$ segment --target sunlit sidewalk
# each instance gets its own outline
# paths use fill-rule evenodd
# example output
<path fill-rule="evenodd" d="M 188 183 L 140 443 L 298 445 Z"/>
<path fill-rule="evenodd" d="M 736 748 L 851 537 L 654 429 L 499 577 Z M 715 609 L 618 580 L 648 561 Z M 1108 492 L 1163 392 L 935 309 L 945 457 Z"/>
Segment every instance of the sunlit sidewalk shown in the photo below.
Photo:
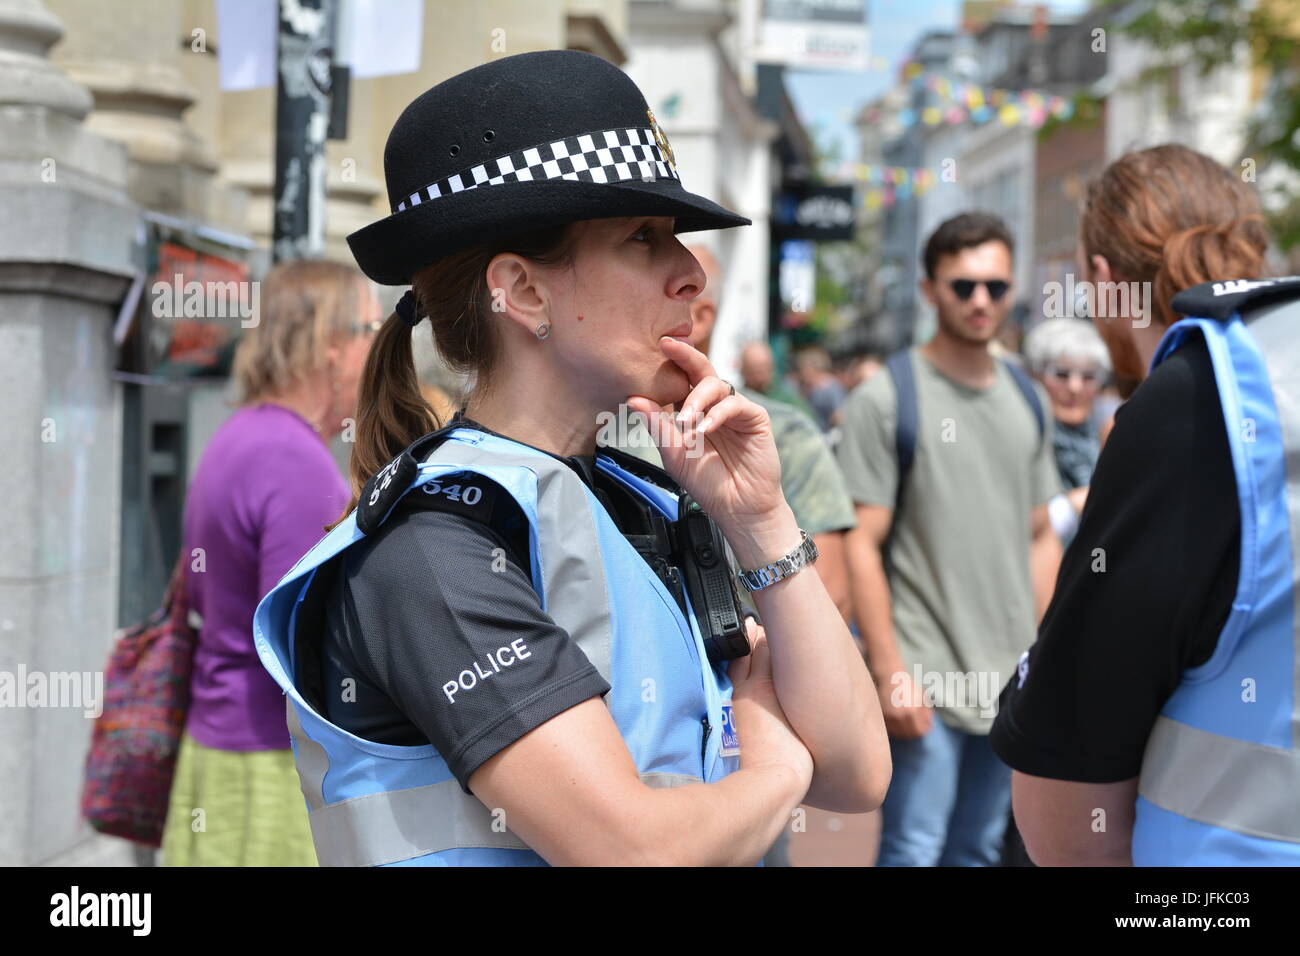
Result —
<path fill-rule="evenodd" d="M 791 833 L 789 843 L 789 855 L 792 866 L 874 866 L 879 846 L 881 813 L 877 811 L 867 814 L 848 814 L 834 813 L 803 807 L 806 811 L 806 831 Z"/>

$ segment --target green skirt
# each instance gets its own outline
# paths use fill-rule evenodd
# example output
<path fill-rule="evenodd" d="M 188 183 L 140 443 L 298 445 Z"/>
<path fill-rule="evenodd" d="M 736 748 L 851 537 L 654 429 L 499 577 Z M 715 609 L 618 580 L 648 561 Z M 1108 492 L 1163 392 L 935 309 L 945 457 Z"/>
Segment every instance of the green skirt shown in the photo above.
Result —
<path fill-rule="evenodd" d="M 162 842 L 162 866 L 317 866 L 317 862 L 306 808 L 291 749 L 241 752 L 205 747 L 185 732 L 181 742 Z"/>

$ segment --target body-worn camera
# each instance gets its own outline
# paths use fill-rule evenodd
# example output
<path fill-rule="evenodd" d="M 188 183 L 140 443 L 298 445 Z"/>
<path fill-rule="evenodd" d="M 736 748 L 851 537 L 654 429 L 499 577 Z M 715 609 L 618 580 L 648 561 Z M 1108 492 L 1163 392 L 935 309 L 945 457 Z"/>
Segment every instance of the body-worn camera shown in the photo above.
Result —
<path fill-rule="evenodd" d="M 626 536 L 646 559 L 685 613 L 687 600 L 695 612 L 709 661 L 714 664 L 748 655 L 750 648 L 745 632 L 740 599 L 726 558 L 725 541 L 716 525 L 689 494 L 681 493 L 679 500 L 678 519 L 670 523 L 657 513 L 648 516 L 651 534 Z"/>
<path fill-rule="evenodd" d="M 687 590 L 698 619 L 710 661 L 714 663 L 746 656 L 750 651 L 733 574 L 727 562 L 725 541 L 718 527 L 689 494 L 683 493 L 679 500 L 679 515 L 674 527 L 676 534 L 676 557 L 685 577 Z"/>

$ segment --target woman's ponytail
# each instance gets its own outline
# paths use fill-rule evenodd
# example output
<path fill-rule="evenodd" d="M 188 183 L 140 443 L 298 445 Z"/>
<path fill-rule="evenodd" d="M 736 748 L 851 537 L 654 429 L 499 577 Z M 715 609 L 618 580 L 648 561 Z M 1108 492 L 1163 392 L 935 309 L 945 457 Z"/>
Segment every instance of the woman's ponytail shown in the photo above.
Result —
<path fill-rule="evenodd" d="M 413 357 L 412 340 L 414 329 L 395 311 L 382 326 L 368 354 L 358 389 L 356 438 L 350 459 L 349 474 L 352 491 L 351 499 L 339 522 L 356 507 L 361 489 L 369 478 L 421 436 L 440 427 L 438 416 L 422 395 Z"/>

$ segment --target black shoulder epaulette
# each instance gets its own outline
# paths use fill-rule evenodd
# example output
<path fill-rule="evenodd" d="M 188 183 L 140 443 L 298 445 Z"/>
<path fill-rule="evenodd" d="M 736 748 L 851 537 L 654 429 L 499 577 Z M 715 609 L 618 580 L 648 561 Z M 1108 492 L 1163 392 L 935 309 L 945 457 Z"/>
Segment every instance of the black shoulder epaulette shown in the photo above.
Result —
<path fill-rule="evenodd" d="M 452 422 L 433 432 L 428 433 L 415 441 L 367 481 L 360 494 L 356 511 L 357 528 L 368 535 L 383 522 L 416 476 L 419 466 L 445 439 L 450 432 L 462 426 L 457 422 Z"/>
<path fill-rule="evenodd" d="M 441 476 L 412 488 L 399 503 L 399 509 L 447 512 L 462 515 L 492 526 L 497 507 L 504 496 L 509 511 L 519 511 L 518 507 L 498 483 L 480 474 L 469 472 L 458 472 Z"/>
<path fill-rule="evenodd" d="M 1172 300 L 1171 307 L 1175 313 L 1194 318 L 1211 318 L 1223 321 L 1243 312 L 1272 302 L 1300 297 L 1300 275 L 1268 279 L 1241 279 L 1204 283 L 1179 292 Z"/>

